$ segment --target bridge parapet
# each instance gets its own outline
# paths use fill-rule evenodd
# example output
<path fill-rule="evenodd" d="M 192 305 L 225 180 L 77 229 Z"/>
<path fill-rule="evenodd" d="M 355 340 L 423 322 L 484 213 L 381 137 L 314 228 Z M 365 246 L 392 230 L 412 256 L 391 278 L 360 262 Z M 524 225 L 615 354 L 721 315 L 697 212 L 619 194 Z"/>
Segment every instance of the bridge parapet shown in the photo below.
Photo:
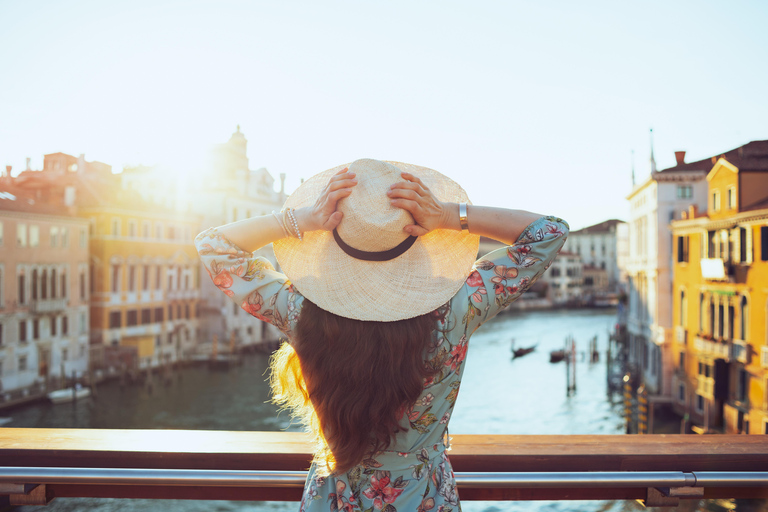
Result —
<path fill-rule="evenodd" d="M 302 433 L 157 430 L 27 429 L 0 428 L 0 493 L 22 502 L 25 496 L 39 504 L 56 497 L 90 497 L 172 499 L 298 501 L 301 497 L 303 477 L 311 459 L 309 438 Z M 641 499 L 649 505 L 673 505 L 681 498 L 768 498 L 768 445 L 762 436 L 730 435 L 697 436 L 689 435 L 605 436 L 455 435 L 449 455 L 456 472 L 461 500 L 544 500 Z M 109 471 L 139 468 L 147 472 Z"/>

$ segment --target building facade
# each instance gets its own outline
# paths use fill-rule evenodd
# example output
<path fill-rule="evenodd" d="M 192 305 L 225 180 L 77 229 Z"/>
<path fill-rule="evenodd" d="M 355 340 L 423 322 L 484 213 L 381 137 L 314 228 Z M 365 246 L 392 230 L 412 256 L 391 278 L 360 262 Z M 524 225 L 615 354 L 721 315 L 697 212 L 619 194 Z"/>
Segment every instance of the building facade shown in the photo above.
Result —
<path fill-rule="evenodd" d="M 628 251 L 628 226 L 626 222 L 616 219 L 612 219 L 572 232 L 565 246 L 565 250 L 579 254 L 584 265 L 583 273 L 584 281 L 582 289 L 585 302 L 591 304 L 605 303 L 610 301 L 615 302 L 618 294 L 626 291 L 626 259 Z"/>
<path fill-rule="evenodd" d="M 643 182 L 633 188 L 627 198 L 630 202 L 629 229 L 629 257 L 627 261 L 627 291 L 628 298 L 627 323 L 629 364 L 633 372 L 638 375 L 651 395 L 669 397 L 671 392 L 671 378 L 674 367 L 669 351 L 665 347 L 672 335 L 672 236 L 669 223 L 680 218 L 680 212 L 693 203 L 701 210 L 706 210 L 706 175 L 713 165 L 711 159 L 688 163 L 684 161 L 685 152 L 677 152 L 677 166 L 657 172 L 653 162 L 651 175 Z"/>
<path fill-rule="evenodd" d="M 12 398 L 9 393 L 13 391 L 36 394 L 62 387 L 65 377 L 82 378 L 88 371 L 88 307 L 87 272 L 88 266 L 87 221 L 74 215 L 68 209 L 45 204 L 13 186 L 8 175 L 0 179 L 0 393 L 6 401 Z"/>
<path fill-rule="evenodd" d="M 549 299 L 553 305 L 581 305 L 583 294 L 582 288 L 584 281 L 582 259 L 578 253 L 561 250 L 550 266 L 549 270 L 539 278 L 547 284 L 547 294 Z"/>
<path fill-rule="evenodd" d="M 192 352 L 199 330 L 197 318 L 199 293 L 198 259 L 192 243 L 200 222 L 199 217 L 147 201 L 136 191 L 122 188 L 119 175 L 112 174 L 110 166 L 60 153 L 44 156 L 44 168 L 40 171 L 27 170 L 14 180 L 18 186 L 47 204 L 62 206 L 84 220 L 88 227 L 88 259 L 87 284 L 89 300 L 89 339 L 91 366 L 108 371 L 127 363 L 110 356 L 116 353 L 129 353 L 131 369 L 148 368 L 176 361 Z"/>
<path fill-rule="evenodd" d="M 675 335 L 671 347 L 675 365 L 673 384 L 673 405 L 680 414 L 687 414 L 701 431 L 715 430 L 730 433 L 768 433 L 768 288 L 768 141 L 756 141 L 720 156 L 708 174 L 708 212 L 700 215 L 694 207 L 689 209 L 684 219 L 672 223 L 675 247 L 673 311 Z"/>

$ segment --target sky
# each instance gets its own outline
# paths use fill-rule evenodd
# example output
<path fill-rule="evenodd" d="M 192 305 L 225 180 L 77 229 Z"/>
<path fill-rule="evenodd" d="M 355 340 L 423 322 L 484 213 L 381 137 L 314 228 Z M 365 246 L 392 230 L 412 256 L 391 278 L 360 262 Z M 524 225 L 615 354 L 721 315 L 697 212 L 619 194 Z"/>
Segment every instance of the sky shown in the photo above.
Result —
<path fill-rule="evenodd" d="M 364 157 L 408 162 L 436 169 L 461 183 L 474 203 L 523 209 L 564 217 L 574 230 L 612 218 L 627 219 L 634 164 L 637 183 L 648 178 L 651 127 L 658 169 L 674 166 L 674 151 L 687 150 L 687 162 L 713 156 L 754 140 L 768 140 L 768 2 L 760 1 L 521 1 L 233 1 L 84 1 L 0 0 L 0 166 L 13 165 L 13 175 L 24 169 L 27 156 L 34 170 L 42 167 L 43 154 L 62 152 L 108 163 L 117 172 L 127 165 L 159 165 L 183 175 L 199 171 L 210 145 L 226 142 L 239 125 L 247 140 L 251 169 L 266 167 L 274 177 L 286 172 L 288 192 L 314 173 Z"/>

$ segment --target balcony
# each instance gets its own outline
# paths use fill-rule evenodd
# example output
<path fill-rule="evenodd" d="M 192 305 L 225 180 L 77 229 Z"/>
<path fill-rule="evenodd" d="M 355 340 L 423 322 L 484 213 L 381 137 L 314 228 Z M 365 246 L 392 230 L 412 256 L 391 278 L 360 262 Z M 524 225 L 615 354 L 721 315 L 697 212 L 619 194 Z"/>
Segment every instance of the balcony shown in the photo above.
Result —
<path fill-rule="evenodd" d="M 730 346 L 730 359 L 746 364 L 748 364 L 749 360 L 749 352 L 750 354 L 749 346 L 746 342 L 739 340 L 732 340 Z"/>
<path fill-rule="evenodd" d="M 299 501 L 312 447 L 305 433 L 259 432 L 0 428 L 0 495 L 10 495 L 10 503 L 44 504 L 56 497 Z M 622 435 L 570 436 L 454 435 L 450 455 L 462 499 L 507 501 L 528 500 L 584 500 L 588 499 L 643 500 L 649 506 L 676 506 L 681 498 L 768 498 L 768 458 L 768 445 L 761 436 Z"/>
<path fill-rule="evenodd" d="M 699 376 L 697 382 L 697 387 L 696 392 L 697 394 L 711 399 L 714 398 L 714 379 L 701 376 Z"/>
<path fill-rule="evenodd" d="M 687 345 L 687 330 L 682 326 L 676 326 L 675 329 L 675 338 L 676 342 L 685 345 Z"/>
<path fill-rule="evenodd" d="M 730 359 L 730 349 L 728 344 L 716 340 L 704 338 L 699 335 L 694 338 L 694 346 L 695 350 L 704 355 L 709 355 L 715 358 L 724 359 L 727 363 Z"/>
<path fill-rule="evenodd" d="M 30 301 L 30 312 L 37 314 L 45 314 L 61 312 L 65 311 L 68 305 L 68 299 L 64 298 L 60 298 L 58 299 L 42 299 Z"/>

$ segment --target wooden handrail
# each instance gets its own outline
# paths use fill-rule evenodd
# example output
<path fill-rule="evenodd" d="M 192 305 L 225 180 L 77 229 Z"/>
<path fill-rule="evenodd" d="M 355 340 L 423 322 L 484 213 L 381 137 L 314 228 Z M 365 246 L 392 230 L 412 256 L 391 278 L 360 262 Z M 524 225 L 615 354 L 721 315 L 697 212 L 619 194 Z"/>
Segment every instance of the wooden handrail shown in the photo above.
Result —
<path fill-rule="evenodd" d="M 311 457 L 308 437 L 302 433 L 159 430 L 33 429 L 2 428 L 0 432 L 0 466 L 110 468 L 205 469 L 295 471 L 307 470 Z M 768 443 L 764 436 L 728 435 L 698 436 L 689 435 L 607 436 L 454 435 L 449 455 L 456 472 L 579 472 L 602 471 L 768 471 Z M 301 489 L 291 488 L 113 486 L 74 484 L 49 484 L 45 492 L 54 497 L 79 497 L 164 498 L 255 500 L 300 500 Z M 462 500 L 520 500 L 647 499 L 646 489 L 634 488 L 573 488 L 543 489 L 459 488 Z M 704 488 L 704 497 L 768 498 L 768 488 Z"/>

